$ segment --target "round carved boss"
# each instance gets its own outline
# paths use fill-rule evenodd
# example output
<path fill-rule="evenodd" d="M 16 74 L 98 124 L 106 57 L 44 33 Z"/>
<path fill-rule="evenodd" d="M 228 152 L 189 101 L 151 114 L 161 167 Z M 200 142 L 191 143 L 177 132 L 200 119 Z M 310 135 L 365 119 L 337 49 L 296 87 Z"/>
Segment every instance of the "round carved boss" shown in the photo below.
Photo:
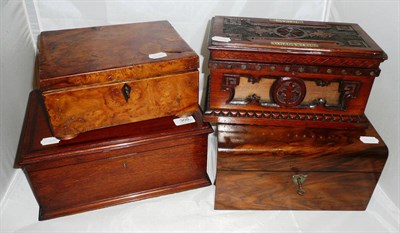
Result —
<path fill-rule="evenodd" d="M 304 99 L 306 92 L 306 88 L 303 80 L 297 78 L 289 77 L 283 77 L 276 80 L 272 86 L 272 97 L 275 103 L 281 106 L 286 107 L 294 107 L 300 104 Z"/>

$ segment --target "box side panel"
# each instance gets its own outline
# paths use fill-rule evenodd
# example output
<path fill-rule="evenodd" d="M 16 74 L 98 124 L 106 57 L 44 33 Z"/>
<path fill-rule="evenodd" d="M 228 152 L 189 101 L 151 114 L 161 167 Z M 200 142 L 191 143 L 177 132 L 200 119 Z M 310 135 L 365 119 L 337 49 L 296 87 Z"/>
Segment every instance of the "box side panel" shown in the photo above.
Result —
<path fill-rule="evenodd" d="M 205 136 L 197 136 L 192 138 L 197 142 L 181 145 L 176 145 L 170 140 L 171 147 L 164 148 L 141 153 L 123 154 L 105 159 L 79 164 L 38 171 L 28 172 L 34 192 L 41 208 L 41 218 L 45 219 L 98 208 L 125 202 L 159 195 L 163 193 L 171 193 L 184 190 L 180 185 L 193 182 L 198 187 L 208 185 L 209 181 L 206 172 L 206 154 L 207 142 Z"/>
<path fill-rule="evenodd" d="M 181 115 L 191 113 L 196 110 L 198 101 L 198 71 L 195 71 L 176 75 L 166 76 L 136 81 L 99 86 L 55 92 L 43 93 L 46 108 L 48 113 L 51 126 L 56 137 L 66 139 L 74 137 L 79 133 L 100 128 L 174 115 Z"/>
<path fill-rule="evenodd" d="M 293 180 L 294 172 L 250 172 L 228 171 L 219 171 L 217 176 L 216 189 L 215 209 L 265 210 L 365 210 L 381 173 L 310 172 L 304 174 L 308 176 L 302 184 L 303 195 L 298 194 L 299 186 Z"/>

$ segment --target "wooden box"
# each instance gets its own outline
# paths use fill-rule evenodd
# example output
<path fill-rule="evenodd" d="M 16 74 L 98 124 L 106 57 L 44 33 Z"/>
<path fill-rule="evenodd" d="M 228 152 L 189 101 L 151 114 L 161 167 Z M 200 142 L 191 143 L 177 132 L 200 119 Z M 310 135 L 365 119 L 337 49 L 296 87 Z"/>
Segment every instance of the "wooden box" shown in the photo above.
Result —
<path fill-rule="evenodd" d="M 199 63 L 197 54 L 190 48 L 167 21 L 152 22 L 65 30 L 42 32 L 40 36 L 39 61 L 39 81 L 50 123 L 55 136 L 61 139 L 70 139 L 82 132 L 112 126 L 151 119 L 173 115 L 184 115 L 196 111 L 198 104 L 198 69 Z"/>
<path fill-rule="evenodd" d="M 40 208 L 40 220 L 48 219 L 123 203 L 191 189 L 211 185 L 206 171 L 207 149 L 207 138 L 212 129 L 208 123 L 202 123 L 201 113 L 198 109 L 193 116 L 196 122 L 189 124 L 176 126 L 173 121 L 174 117 L 167 117 L 101 129 L 82 133 L 76 138 L 45 146 L 41 144 L 42 139 L 53 136 L 48 125 L 43 105 L 39 100 L 40 92 L 32 92 L 30 98 L 20 141 L 16 162 L 25 172 Z"/>
<path fill-rule="evenodd" d="M 218 139 L 218 153 L 216 186 L 215 209 L 268 210 L 365 210 L 383 169 L 388 155 L 388 148 L 370 123 L 367 129 L 357 128 L 350 130 L 341 130 L 317 128 L 306 128 L 246 125 L 229 125 L 219 124 L 217 129 Z M 368 136 L 362 140 L 380 141 L 376 144 L 368 144 L 361 141 L 359 136 Z"/>
<path fill-rule="evenodd" d="M 208 101 L 205 114 L 205 120 L 209 122 L 281 125 L 343 128 L 352 127 L 367 127 L 368 123 L 364 113 L 367 102 L 374 80 L 380 73 L 379 64 L 388 57 L 371 38 L 357 24 L 298 21 L 299 20 L 285 20 L 227 17 L 218 16 L 213 19 L 211 29 L 209 43 L 210 56 L 209 65 L 210 71 Z"/>

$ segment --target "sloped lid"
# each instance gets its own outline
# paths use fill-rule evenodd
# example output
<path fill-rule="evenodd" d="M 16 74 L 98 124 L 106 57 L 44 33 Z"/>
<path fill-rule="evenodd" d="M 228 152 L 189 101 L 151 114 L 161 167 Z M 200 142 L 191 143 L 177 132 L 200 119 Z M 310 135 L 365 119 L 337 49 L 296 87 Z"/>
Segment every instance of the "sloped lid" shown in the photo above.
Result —
<path fill-rule="evenodd" d="M 52 137 L 52 133 L 47 119 L 45 110 L 39 90 L 34 90 L 30 94 L 17 154 L 16 165 L 21 166 L 36 164 L 42 166 L 53 167 L 68 164 L 72 164 L 115 156 L 124 156 L 121 152 L 117 153 L 113 152 L 123 149 L 129 150 L 125 153 L 131 153 L 153 149 L 166 140 L 174 140 L 191 136 L 210 133 L 213 131 L 209 123 L 202 122 L 202 115 L 200 109 L 193 114 L 194 123 L 177 126 L 173 121 L 176 117 L 172 116 L 100 129 L 86 132 L 79 134 L 75 139 L 60 141 L 54 144 L 42 145 L 43 139 Z"/>
<path fill-rule="evenodd" d="M 42 32 L 40 36 L 39 59 L 39 71 L 40 87 L 42 91 L 74 86 L 88 85 L 99 83 L 121 81 L 129 79 L 139 79 L 197 69 L 199 65 L 197 55 L 175 30 L 168 21 L 151 22 L 74 29 Z"/>
<path fill-rule="evenodd" d="M 248 125 L 238 125 L 218 124 L 217 129 L 219 168 L 224 170 L 277 171 L 293 172 L 294 171 L 330 171 L 353 172 L 381 172 L 388 156 L 388 148 L 371 123 L 366 129 L 339 129 L 296 127 L 266 126 Z"/>
<path fill-rule="evenodd" d="M 210 36 L 209 45 L 209 50 L 233 50 L 262 52 L 317 55 L 356 57 L 387 59 L 387 55 L 384 52 L 357 24 L 292 20 L 269 19 L 217 16 L 213 18 Z"/>

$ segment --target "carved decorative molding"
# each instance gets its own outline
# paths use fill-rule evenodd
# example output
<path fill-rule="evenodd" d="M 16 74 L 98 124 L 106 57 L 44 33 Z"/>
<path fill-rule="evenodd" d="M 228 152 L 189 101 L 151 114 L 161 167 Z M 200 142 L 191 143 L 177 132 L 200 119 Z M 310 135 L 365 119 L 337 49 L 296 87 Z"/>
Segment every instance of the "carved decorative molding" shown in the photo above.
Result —
<path fill-rule="evenodd" d="M 274 102 L 280 106 L 285 107 L 294 107 L 300 105 L 304 99 L 306 92 L 306 88 L 303 80 L 297 78 L 287 77 L 278 78 L 274 83 L 271 88 L 272 95 Z"/>
<path fill-rule="evenodd" d="M 224 74 L 222 78 L 222 91 L 229 91 L 229 97 L 226 101 L 227 104 L 238 105 L 256 104 L 265 107 L 296 108 L 301 109 L 322 107 L 326 109 L 343 111 L 347 109 L 347 102 L 349 98 L 357 98 L 361 83 L 357 81 L 337 80 L 328 81 L 320 79 L 303 79 L 291 77 L 283 77 L 263 76 L 255 77 L 251 75 L 229 74 Z M 325 87 L 334 82 L 339 83 L 337 91 L 340 95 L 335 105 L 329 102 L 321 96 L 321 98 L 316 98 L 310 102 L 304 103 L 303 102 L 307 92 L 304 81 L 314 81 L 316 86 Z M 242 98 L 235 98 L 235 90 L 240 83 L 240 77 L 247 78 L 248 82 L 257 85 L 262 78 L 271 79 L 276 79 L 270 87 L 264 91 L 273 98 L 267 101 L 260 98 L 260 93 L 254 93 Z"/>
<path fill-rule="evenodd" d="M 216 60 L 229 60 L 252 61 L 261 61 L 265 63 L 273 63 L 296 64 L 306 64 L 309 66 L 320 65 L 336 67 L 355 67 L 360 67 L 361 69 L 368 68 L 372 68 L 379 67 L 381 60 L 375 59 L 356 58 L 340 57 L 335 57 L 319 56 L 315 55 L 311 56 L 301 56 L 286 54 L 281 54 L 278 56 L 274 54 L 268 53 L 259 53 L 240 51 L 234 51 L 214 50 L 211 59 L 215 61 Z"/>
<path fill-rule="evenodd" d="M 316 43 L 321 42 L 327 42 L 334 43 L 342 47 L 359 47 L 368 48 L 370 47 L 362 38 L 356 30 L 355 31 L 351 25 L 341 25 L 327 24 L 323 26 L 312 25 L 312 26 L 296 22 L 292 23 L 287 21 L 284 26 L 282 22 L 278 22 L 274 20 L 265 21 L 263 22 L 246 18 L 235 18 L 225 17 L 223 24 L 223 31 L 224 35 L 229 37 L 233 40 L 242 41 L 250 41 L 254 40 L 267 42 L 270 40 L 282 38 L 312 40 L 316 41 Z"/>
<path fill-rule="evenodd" d="M 366 115 L 353 115 L 331 114 L 327 114 L 305 113 L 289 112 L 277 111 L 254 111 L 238 110 L 216 109 L 207 109 L 204 114 L 204 115 L 208 116 L 227 117 L 255 118 L 265 119 L 280 120 L 298 120 L 302 121 L 325 122 L 355 123 L 359 123 L 361 124 L 369 122 L 365 116 Z"/>
<path fill-rule="evenodd" d="M 231 92 L 229 98 L 227 102 L 229 102 L 233 100 L 235 93 L 235 88 L 240 82 L 240 75 L 236 74 L 225 74 L 222 79 L 222 90 Z"/>
<path fill-rule="evenodd" d="M 280 65 L 276 64 L 254 63 L 230 62 L 215 61 L 211 60 L 210 59 L 209 66 L 212 69 L 216 69 L 239 70 L 252 70 L 268 72 L 284 72 L 288 74 L 297 73 L 309 73 L 329 75 L 341 75 L 350 76 L 348 75 L 357 76 L 364 76 L 377 77 L 380 73 L 380 69 L 364 69 L 336 67 L 329 67 L 297 65 Z"/>

